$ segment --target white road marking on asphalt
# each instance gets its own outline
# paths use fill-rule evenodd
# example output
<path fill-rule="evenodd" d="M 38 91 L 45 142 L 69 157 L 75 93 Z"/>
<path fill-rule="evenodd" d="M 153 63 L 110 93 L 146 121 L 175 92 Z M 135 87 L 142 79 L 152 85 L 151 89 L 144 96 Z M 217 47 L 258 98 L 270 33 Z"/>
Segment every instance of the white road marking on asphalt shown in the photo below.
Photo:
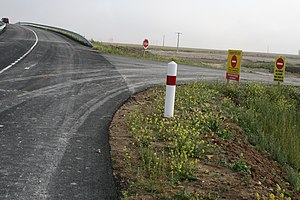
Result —
<path fill-rule="evenodd" d="M 35 36 L 36 40 L 33 46 L 22 56 L 17 60 L 5 68 L 0 71 L 0 74 L 9 69 L 18 63 L 28 55 L 36 46 L 39 40 L 37 34 L 32 30 L 28 28 L 25 28 L 31 31 Z"/>
<path fill-rule="evenodd" d="M 37 63 L 33 64 L 28 67 L 23 68 L 26 70 L 28 70 L 33 67 L 37 65 Z"/>

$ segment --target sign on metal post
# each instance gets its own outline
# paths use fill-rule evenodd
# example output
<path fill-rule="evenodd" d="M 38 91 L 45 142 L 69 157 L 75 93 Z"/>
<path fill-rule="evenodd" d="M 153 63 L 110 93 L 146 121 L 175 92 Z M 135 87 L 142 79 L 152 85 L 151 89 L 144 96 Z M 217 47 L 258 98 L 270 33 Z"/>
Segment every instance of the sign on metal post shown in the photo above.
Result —
<path fill-rule="evenodd" d="M 238 82 L 239 84 L 240 78 L 241 65 L 242 55 L 242 50 L 228 50 L 228 57 L 226 73 L 227 85 L 229 85 L 229 81 L 232 80 L 234 80 Z"/>
<path fill-rule="evenodd" d="M 285 57 L 281 56 L 280 57 L 276 57 L 275 59 L 274 72 L 274 81 L 278 82 L 278 84 L 281 84 L 279 83 L 284 81 L 284 80 L 286 61 Z"/>
<path fill-rule="evenodd" d="M 146 53 L 147 48 L 148 50 L 149 44 L 149 40 L 147 39 L 146 38 L 143 42 L 144 52 L 143 56 L 145 57 Z"/>

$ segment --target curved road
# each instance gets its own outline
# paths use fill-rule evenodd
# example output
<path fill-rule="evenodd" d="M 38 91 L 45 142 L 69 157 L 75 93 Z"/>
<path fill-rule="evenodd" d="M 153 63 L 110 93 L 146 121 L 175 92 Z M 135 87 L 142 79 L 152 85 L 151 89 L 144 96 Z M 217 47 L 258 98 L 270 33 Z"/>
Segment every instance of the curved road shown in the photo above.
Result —
<path fill-rule="evenodd" d="M 56 34 L 42 30 L 30 28 L 38 35 L 39 41 L 34 50 L 20 62 L 0 75 L 0 187 L 0 199 L 116 199 L 116 189 L 112 174 L 108 140 L 108 129 L 110 121 L 114 112 L 130 94 L 125 82 L 115 67 L 99 54 L 68 39 Z M 1 54 L 6 51 L 5 57 L 0 56 L 0 71 L 28 51 L 35 41 L 34 34 L 26 28 L 15 25 L 9 25 L 6 31 L 0 35 L 1 47 Z"/>
<path fill-rule="evenodd" d="M 1 54 L 0 59 L 0 71 L 5 67 L 9 65 L 18 59 L 27 52 L 30 48 L 30 47 L 34 45 L 35 36 L 32 32 L 22 27 L 10 25 L 7 25 L 7 27 L 3 33 L 0 33 L 0 50 Z"/>
<path fill-rule="evenodd" d="M 33 31 L 35 32 L 38 38 L 37 46 L 22 60 L 7 70 L 0 73 L 0 195 L 0 199 L 71 199 L 114 199 L 118 198 L 116 186 L 112 173 L 109 144 L 108 128 L 113 115 L 120 105 L 133 93 L 158 84 L 165 84 L 166 64 L 157 62 L 106 55 L 101 55 L 62 36 L 54 33 L 32 28 L 27 28 L 16 25 L 9 25 L 6 31 L 0 34 L 0 71 L 16 61 L 29 50 L 37 41 Z M 212 69 L 183 66 L 178 66 L 178 80 L 183 82 L 193 80 L 224 80 L 224 71 Z M 242 79 L 259 81 L 272 80 L 272 74 L 243 73 Z M 300 86 L 299 78 L 287 77 L 286 83 Z"/>

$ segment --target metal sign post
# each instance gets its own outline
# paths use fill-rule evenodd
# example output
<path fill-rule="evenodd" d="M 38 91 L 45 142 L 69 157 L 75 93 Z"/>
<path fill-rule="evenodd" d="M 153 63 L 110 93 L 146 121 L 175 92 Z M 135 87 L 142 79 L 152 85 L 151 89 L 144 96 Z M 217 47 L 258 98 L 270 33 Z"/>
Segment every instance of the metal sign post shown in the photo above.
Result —
<path fill-rule="evenodd" d="M 146 38 L 143 42 L 144 51 L 144 55 L 143 55 L 145 58 L 145 53 L 149 46 L 149 40 L 147 39 Z"/>

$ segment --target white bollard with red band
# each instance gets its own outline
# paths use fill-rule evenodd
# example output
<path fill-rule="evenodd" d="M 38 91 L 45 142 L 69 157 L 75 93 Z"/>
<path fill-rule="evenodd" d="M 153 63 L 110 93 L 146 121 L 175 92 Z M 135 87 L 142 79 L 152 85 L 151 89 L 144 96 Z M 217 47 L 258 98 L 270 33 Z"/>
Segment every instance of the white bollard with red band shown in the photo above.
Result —
<path fill-rule="evenodd" d="M 169 63 L 168 64 L 167 76 L 166 87 L 166 96 L 164 113 L 164 117 L 173 117 L 174 113 L 175 94 L 176 86 L 177 67 L 177 64 L 173 61 Z"/>

